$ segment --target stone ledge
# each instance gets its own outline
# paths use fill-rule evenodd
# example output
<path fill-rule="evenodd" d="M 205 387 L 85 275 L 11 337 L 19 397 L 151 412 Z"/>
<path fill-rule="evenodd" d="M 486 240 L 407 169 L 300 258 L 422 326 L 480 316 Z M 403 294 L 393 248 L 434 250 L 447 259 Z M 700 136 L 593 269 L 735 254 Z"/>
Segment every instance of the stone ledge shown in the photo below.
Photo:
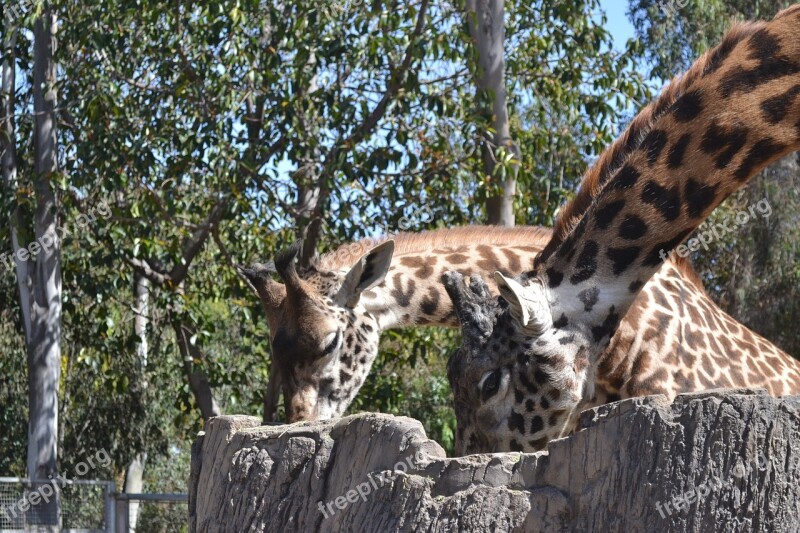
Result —
<path fill-rule="evenodd" d="M 277 426 L 260 426 L 256 417 L 230 416 L 211 419 L 194 444 L 190 485 L 190 531 L 282 531 L 544 531 L 797 531 L 800 527 L 800 397 L 772 398 L 760 390 L 744 389 L 681 395 L 671 403 L 663 396 L 630 399 L 588 410 L 581 417 L 582 429 L 570 437 L 551 442 L 546 451 L 533 454 L 507 453 L 448 458 L 438 444 L 427 438 L 420 423 L 410 418 L 368 413 L 328 421 Z"/>

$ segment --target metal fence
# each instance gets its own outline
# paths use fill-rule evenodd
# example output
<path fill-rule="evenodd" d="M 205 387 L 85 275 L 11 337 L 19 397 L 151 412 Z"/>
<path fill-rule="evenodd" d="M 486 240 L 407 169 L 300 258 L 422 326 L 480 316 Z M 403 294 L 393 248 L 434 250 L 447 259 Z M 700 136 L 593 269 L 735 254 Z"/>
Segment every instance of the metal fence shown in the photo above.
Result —
<path fill-rule="evenodd" d="M 35 530 L 38 525 L 57 523 L 56 508 L 47 503 L 54 501 L 56 489 L 60 492 L 61 514 L 61 531 L 92 533 L 104 533 L 110 531 L 108 517 L 113 512 L 114 484 L 108 481 L 84 480 L 67 480 L 55 482 L 50 480 L 40 480 L 33 483 L 29 479 L 15 478 L 0 478 L 0 532 Z"/>
<path fill-rule="evenodd" d="M 131 533 L 135 531 L 143 533 L 179 533 L 188 532 L 188 494 L 136 494 L 124 493 L 116 495 L 116 531 L 120 533 Z"/>
<path fill-rule="evenodd" d="M 47 503 L 54 501 L 54 486 L 60 491 L 61 519 L 61 531 L 72 533 L 132 533 L 136 531 L 144 533 L 180 533 L 188 530 L 188 494 L 138 494 L 116 493 L 114 483 L 110 481 L 85 480 L 41 481 L 34 483 L 27 479 L 0 477 L 0 533 L 14 533 L 37 531 L 41 524 L 55 523 L 57 510 Z"/>

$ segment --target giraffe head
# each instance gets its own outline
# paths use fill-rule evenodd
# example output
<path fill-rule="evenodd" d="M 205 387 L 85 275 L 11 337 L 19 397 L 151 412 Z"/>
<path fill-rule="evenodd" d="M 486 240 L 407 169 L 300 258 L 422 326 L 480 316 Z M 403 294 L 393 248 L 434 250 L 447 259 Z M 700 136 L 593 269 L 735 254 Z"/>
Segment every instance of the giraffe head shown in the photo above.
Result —
<path fill-rule="evenodd" d="M 506 451 L 535 451 L 543 449 L 548 441 L 568 433 L 583 395 L 577 386 L 585 380 L 576 381 L 577 368 L 569 368 L 558 350 L 548 349 L 548 341 L 552 336 L 552 321 L 542 306 L 521 305 L 523 294 L 518 283 L 499 274 L 495 276 L 503 298 L 493 297 L 481 276 L 471 276 L 468 283 L 458 272 L 447 272 L 442 278 L 462 326 L 462 345 L 454 351 L 448 362 L 448 377 L 453 391 L 457 424 L 456 453 L 460 455 L 472 453 Z M 559 348 L 563 349 L 565 345 L 557 341 Z"/>
<path fill-rule="evenodd" d="M 349 270 L 326 270 L 317 262 L 299 272 L 294 263 L 301 247 L 297 244 L 279 253 L 273 265 L 258 264 L 239 270 L 259 296 L 267 316 L 273 357 L 282 378 L 288 421 L 325 419 L 340 415 L 350 403 L 363 383 L 378 352 L 380 331 L 376 317 L 366 311 L 361 300 L 362 294 L 382 282 L 390 265 L 394 249 L 394 241 L 386 241 L 359 257 Z M 277 272 L 283 283 L 276 282 L 270 276 Z"/>

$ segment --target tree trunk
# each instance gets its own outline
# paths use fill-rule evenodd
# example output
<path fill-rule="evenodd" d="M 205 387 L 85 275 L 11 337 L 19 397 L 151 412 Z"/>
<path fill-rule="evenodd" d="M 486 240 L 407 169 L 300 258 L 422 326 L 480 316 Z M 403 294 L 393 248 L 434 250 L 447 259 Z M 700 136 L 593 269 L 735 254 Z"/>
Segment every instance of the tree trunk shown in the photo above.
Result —
<path fill-rule="evenodd" d="M 194 363 L 204 360 L 205 356 L 196 343 L 196 330 L 186 321 L 173 321 L 173 327 L 180 352 L 184 362 L 184 370 L 196 402 L 201 412 L 201 416 L 204 420 L 221 415 L 221 411 L 214 397 L 212 389 L 205 373 Z"/>
<path fill-rule="evenodd" d="M 469 30 L 473 43 L 478 53 L 478 63 L 476 73 L 477 99 L 479 110 L 493 130 L 494 134 L 486 133 L 481 146 L 484 174 L 493 177 L 492 181 L 498 188 L 500 193 L 489 197 L 486 204 L 488 224 L 515 226 L 513 201 L 516 193 L 516 176 L 520 155 L 519 148 L 510 136 L 509 120 L 507 106 L 507 93 L 504 80 L 504 41 L 505 37 L 504 18 L 504 2 L 500 0 L 467 0 L 466 6 Z M 504 148 L 505 152 L 513 156 L 514 162 L 507 166 L 506 176 L 497 176 L 495 168 L 498 162 L 497 153 L 499 148 Z"/>
<path fill-rule="evenodd" d="M 136 347 L 138 376 L 142 392 L 146 389 L 148 385 L 146 379 L 146 369 L 148 361 L 148 346 L 147 330 L 149 319 L 149 307 L 150 283 L 147 278 L 139 274 L 134 274 L 134 296 L 135 304 L 134 333 L 137 339 Z"/>
<path fill-rule="evenodd" d="M 190 532 L 247 531 L 251 532 L 340 531 L 384 532 L 391 531 L 486 531 L 553 532 L 576 531 L 633 532 L 658 531 L 797 531 L 800 526 L 800 416 L 800 397 L 772 398 L 763 391 L 741 389 L 680 395 L 671 404 L 663 395 L 630 399 L 588 410 L 581 415 L 582 428 L 570 437 L 553 441 L 544 452 L 529 454 L 509 453 L 447 458 L 440 446 L 426 437 L 419 421 L 379 414 L 362 414 L 323 422 L 261 427 L 257 418 L 228 416 L 211 420 L 193 444 L 189 510 Z"/>
<path fill-rule="evenodd" d="M 30 335 L 27 343 L 29 376 L 29 395 L 28 476 L 34 480 L 46 480 L 57 475 L 58 393 L 60 375 L 61 301 L 60 246 L 57 234 L 57 199 L 52 184 L 58 171 L 57 157 L 56 86 L 56 65 L 54 59 L 57 25 L 55 16 L 47 5 L 34 25 L 34 64 L 33 69 L 35 176 L 36 207 L 34 224 L 36 241 L 41 245 L 35 259 L 29 282 L 31 289 Z M 43 525 L 54 531 L 60 528 L 60 508 L 57 491 L 56 496 L 36 506 L 31 512 L 33 523 Z M 44 486 L 34 483 L 33 490 L 37 491 Z"/>
<path fill-rule="evenodd" d="M 3 50 L 8 52 L 3 56 L 2 71 L 2 105 L 0 119 L 0 152 L 2 156 L 2 179 L 10 197 L 15 197 L 18 185 L 16 139 L 15 100 L 15 52 L 17 33 L 17 29 L 10 17 L 7 17 L 3 43 Z M 9 218 L 9 224 L 12 243 L 12 258 L 3 258 L 4 266 L 13 262 L 17 276 L 18 293 L 20 298 L 21 320 L 26 340 L 30 339 L 31 329 L 31 308 L 30 301 L 31 295 L 28 283 L 29 277 L 29 262 L 20 259 L 18 253 L 21 248 L 18 228 L 24 224 L 19 209 L 15 208 Z"/>
<path fill-rule="evenodd" d="M 141 453 L 136 456 L 127 467 L 126 472 L 124 489 L 125 493 L 134 494 L 138 494 L 143 492 L 143 482 L 144 470 L 147 458 L 147 453 Z M 133 533 L 136 531 L 139 509 L 139 501 L 129 500 L 129 504 L 128 518 L 129 532 Z"/>
<path fill-rule="evenodd" d="M 135 314 L 134 322 L 134 332 L 137 339 L 137 345 L 138 383 L 137 390 L 139 394 L 145 395 L 148 386 L 146 375 L 148 352 L 147 328 L 149 319 L 149 305 L 150 285 L 147 278 L 139 274 L 134 274 L 134 281 Z M 138 453 L 128 466 L 126 472 L 124 489 L 125 493 L 143 493 L 143 478 L 147 457 L 147 453 Z M 130 499 L 128 514 L 130 532 L 136 532 L 139 509 L 139 501 Z"/>
<path fill-rule="evenodd" d="M 269 423 L 277 421 L 277 414 L 280 398 L 283 391 L 283 382 L 277 362 L 273 358 L 270 365 L 268 384 L 264 396 L 264 414 L 263 419 L 264 423 Z"/>

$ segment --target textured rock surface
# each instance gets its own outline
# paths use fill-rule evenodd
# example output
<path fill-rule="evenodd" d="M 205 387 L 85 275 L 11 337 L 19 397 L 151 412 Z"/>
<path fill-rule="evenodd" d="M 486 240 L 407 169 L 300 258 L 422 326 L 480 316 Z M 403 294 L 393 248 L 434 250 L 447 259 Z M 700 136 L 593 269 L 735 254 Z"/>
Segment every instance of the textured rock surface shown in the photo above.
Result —
<path fill-rule="evenodd" d="M 419 422 L 413 419 L 366 413 L 332 421 L 279 426 L 259 426 L 259 419 L 248 417 L 221 417 L 210 420 L 194 444 L 190 488 L 190 527 L 195 532 L 394 531 L 790 531 L 800 531 L 800 397 L 773 399 L 762 391 L 738 390 L 679 396 L 672 404 L 660 396 L 626 400 L 587 411 L 582 416 L 582 429 L 571 437 L 552 442 L 544 453 L 480 455 L 448 459 L 439 445 L 427 438 Z"/>

